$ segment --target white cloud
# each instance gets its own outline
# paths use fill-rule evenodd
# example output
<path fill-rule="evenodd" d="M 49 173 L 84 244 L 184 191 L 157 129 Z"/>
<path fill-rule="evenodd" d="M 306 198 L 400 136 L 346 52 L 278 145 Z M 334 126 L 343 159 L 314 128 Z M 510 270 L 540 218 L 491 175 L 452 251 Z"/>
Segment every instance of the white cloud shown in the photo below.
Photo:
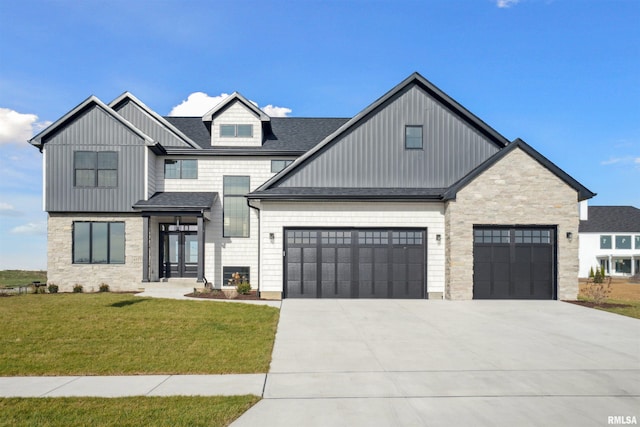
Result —
<path fill-rule="evenodd" d="M 7 108 L 0 108 L 0 144 L 4 144 L 15 143 L 20 144 L 25 142 L 38 132 L 48 126 L 52 122 L 37 122 L 38 116 L 34 114 L 23 114 Z"/>
<path fill-rule="evenodd" d="M 229 96 L 226 92 L 216 96 L 211 96 L 203 92 L 194 92 L 189 95 L 186 100 L 182 101 L 179 105 L 173 107 L 168 116 L 202 116 Z M 260 108 L 268 115 L 272 117 L 285 117 L 293 111 L 290 108 L 274 106 L 270 104 L 261 108 L 255 101 L 250 101 L 259 108 Z"/>
<path fill-rule="evenodd" d="M 634 163 L 639 164 L 640 164 L 640 157 L 636 157 L 638 158 L 635 158 Z"/>
<path fill-rule="evenodd" d="M 0 202 L 0 216 L 21 216 L 23 212 L 16 210 L 14 206 L 8 203 L 4 202 Z"/>
<path fill-rule="evenodd" d="M 29 222 L 29 223 L 15 227 L 10 230 L 10 233 L 14 234 L 31 235 L 46 235 L 47 231 L 47 227 L 46 222 Z"/>
<path fill-rule="evenodd" d="M 508 8 L 519 3 L 521 1 L 519 0 L 496 0 L 496 4 L 498 8 Z"/>

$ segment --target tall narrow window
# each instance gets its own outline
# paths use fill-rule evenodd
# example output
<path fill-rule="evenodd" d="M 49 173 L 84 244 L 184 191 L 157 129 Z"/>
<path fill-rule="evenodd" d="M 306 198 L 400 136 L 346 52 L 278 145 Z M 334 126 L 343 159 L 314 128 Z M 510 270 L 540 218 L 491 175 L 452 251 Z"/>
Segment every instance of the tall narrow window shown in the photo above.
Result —
<path fill-rule="evenodd" d="M 117 187 L 118 183 L 118 152 L 112 152 L 74 151 L 74 187 Z"/>
<path fill-rule="evenodd" d="M 73 263 L 78 264 L 121 264 L 125 263 L 125 226 L 124 222 L 73 222 Z"/>
<path fill-rule="evenodd" d="M 423 130 L 422 126 L 417 126 L 409 125 L 405 127 L 405 149 L 423 149 Z"/>
<path fill-rule="evenodd" d="M 224 207 L 223 205 L 223 237 L 249 237 L 249 207 L 244 196 L 249 192 L 250 180 L 248 176 L 224 176 L 223 181 Z"/>

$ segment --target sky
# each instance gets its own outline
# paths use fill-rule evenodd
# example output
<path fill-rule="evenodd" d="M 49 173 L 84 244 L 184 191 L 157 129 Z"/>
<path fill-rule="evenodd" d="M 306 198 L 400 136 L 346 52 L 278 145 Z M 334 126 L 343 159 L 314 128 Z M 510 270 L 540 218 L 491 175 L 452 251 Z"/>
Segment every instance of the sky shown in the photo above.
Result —
<path fill-rule="evenodd" d="M 274 116 L 307 117 L 353 117 L 416 70 L 511 141 L 520 137 L 597 195 L 591 205 L 640 205 L 640 1 L 636 0 L 322 0 L 255 1 L 231 0 L 0 1 L 0 269 L 46 269 L 46 214 L 42 209 L 42 156 L 27 140 L 93 94 L 107 103 L 128 90 L 161 115 L 199 115 L 236 90 Z"/>

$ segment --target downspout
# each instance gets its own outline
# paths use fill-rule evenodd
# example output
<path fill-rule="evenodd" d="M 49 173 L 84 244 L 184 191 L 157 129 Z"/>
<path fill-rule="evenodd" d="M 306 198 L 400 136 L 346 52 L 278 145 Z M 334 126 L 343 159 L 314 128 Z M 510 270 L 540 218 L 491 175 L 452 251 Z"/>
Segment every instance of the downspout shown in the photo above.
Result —
<path fill-rule="evenodd" d="M 247 205 L 251 208 L 256 210 L 258 215 L 258 283 L 257 294 L 258 298 L 261 298 L 261 287 L 262 283 L 261 270 L 261 245 L 262 247 L 261 238 L 261 221 L 260 208 L 252 205 L 250 199 L 247 199 Z"/>

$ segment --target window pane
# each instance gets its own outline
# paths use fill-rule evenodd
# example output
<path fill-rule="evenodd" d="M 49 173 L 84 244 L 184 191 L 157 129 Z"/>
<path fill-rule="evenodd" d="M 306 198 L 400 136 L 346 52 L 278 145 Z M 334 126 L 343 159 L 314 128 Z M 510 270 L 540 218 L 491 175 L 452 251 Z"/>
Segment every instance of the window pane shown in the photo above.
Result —
<path fill-rule="evenodd" d="M 73 227 L 73 263 L 90 263 L 90 223 L 84 222 L 74 222 Z"/>
<path fill-rule="evenodd" d="M 271 163 L 271 172 L 274 173 L 280 172 L 280 171 L 284 169 L 285 165 L 284 164 L 284 160 L 272 160 Z"/>
<path fill-rule="evenodd" d="M 98 187 L 117 187 L 117 170 L 98 170 L 98 184 L 97 182 Z"/>
<path fill-rule="evenodd" d="M 224 187 L 223 189 L 224 195 L 241 195 L 243 196 L 249 192 L 249 177 L 231 176 L 225 176 L 223 179 L 223 183 Z"/>
<path fill-rule="evenodd" d="M 220 136 L 223 137 L 235 137 L 235 125 L 226 125 L 222 124 L 224 125 L 220 125 Z"/>
<path fill-rule="evenodd" d="M 95 222 L 91 224 L 92 226 L 92 255 L 91 263 L 107 263 L 108 259 L 107 257 L 108 239 L 108 223 Z"/>
<path fill-rule="evenodd" d="M 240 276 L 240 280 L 245 280 L 250 283 L 250 267 L 223 267 L 223 285 L 228 286 L 233 286 L 231 279 L 233 274 L 238 273 Z"/>
<path fill-rule="evenodd" d="M 248 237 L 249 215 L 247 203 L 245 197 L 229 196 L 224 198 L 224 235 L 227 237 Z"/>
<path fill-rule="evenodd" d="M 75 187 L 94 187 L 96 184 L 96 175 L 95 170 L 91 169 L 92 170 L 75 170 Z"/>
<path fill-rule="evenodd" d="M 76 151 L 74 154 L 74 169 L 96 169 L 96 152 L 80 151 Z"/>
<path fill-rule="evenodd" d="M 109 262 L 113 264 L 114 263 L 125 263 L 125 224 L 122 222 L 115 222 L 110 224 L 110 240 L 109 244 L 110 254 L 109 252 L 110 258 Z"/>
<path fill-rule="evenodd" d="M 118 158 L 116 152 L 98 152 L 97 157 L 98 169 L 118 169 Z"/>
<path fill-rule="evenodd" d="M 615 240 L 616 242 L 616 249 L 631 249 L 631 236 L 629 235 L 624 235 L 620 236 L 616 236 Z"/>
<path fill-rule="evenodd" d="M 244 125 L 241 124 L 237 125 L 237 136 L 240 137 L 252 137 L 252 133 L 253 125 Z"/>
<path fill-rule="evenodd" d="M 615 267 L 614 268 L 616 273 L 620 273 L 629 274 L 631 273 L 631 260 L 630 258 L 626 258 L 624 259 L 615 259 L 614 262 Z"/>
<path fill-rule="evenodd" d="M 611 237 L 610 235 L 604 235 L 600 236 L 600 249 L 610 249 L 612 248 L 612 244 Z"/>
<path fill-rule="evenodd" d="M 635 236 L 635 249 L 640 249 L 640 235 L 636 235 L 638 236 Z"/>
<path fill-rule="evenodd" d="M 165 178 L 172 179 L 176 179 L 180 178 L 180 164 L 178 160 L 165 160 Z"/>
<path fill-rule="evenodd" d="M 182 165 L 181 167 L 182 171 L 181 176 L 184 179 L 197 179 L 197 160 L 181 160 Z"/>
<path fill-rule="evenodd" d="M 405 147 L 409 149 L 420 149 L 423 147 L 422 126 L 406 126 L 405 131 Z"/>

